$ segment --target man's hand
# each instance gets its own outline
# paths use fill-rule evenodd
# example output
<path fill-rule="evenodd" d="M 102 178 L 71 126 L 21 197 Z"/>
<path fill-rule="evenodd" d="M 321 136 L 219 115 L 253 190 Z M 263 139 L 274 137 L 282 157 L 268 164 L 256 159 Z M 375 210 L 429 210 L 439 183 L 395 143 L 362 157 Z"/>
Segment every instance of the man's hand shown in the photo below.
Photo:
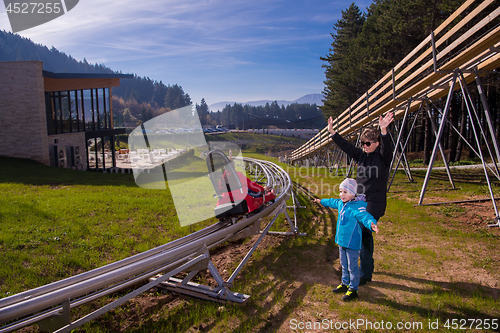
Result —
<path fill-rule="evenodd" d="M 321 200 L 322 199 L 314 199 L 311 201 L 319 204 L 320 204 Z"/>
<path fill-rule="evenodd" d="M 389 125 L 394 119 L 393 113 L 392 112 L 388 112 L 383 118 L 382 114 L 379 119 L 379 125 L 381 132 L 382 135 L 386 135 L 387 133 L 387 128 Z"/>
<path fill-rule="evenodd" d="M 336 133 L 336 132 L 333 128 L 333 119 L 331 116 L 328 120 L 328 131 L 331 135 L 335 135 Z"/>
<path fill-rule="evenodd" d="M 378 226 L 372 222 L 371 227 L 372 230 L 376 232 L 377 235 L 379 232 Z"/>

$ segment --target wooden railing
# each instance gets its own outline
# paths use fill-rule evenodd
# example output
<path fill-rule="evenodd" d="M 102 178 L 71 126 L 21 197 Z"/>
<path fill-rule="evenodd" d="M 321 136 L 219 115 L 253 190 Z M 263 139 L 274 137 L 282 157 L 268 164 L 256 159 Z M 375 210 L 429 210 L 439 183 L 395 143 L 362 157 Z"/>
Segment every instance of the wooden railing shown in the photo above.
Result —
<path fill-rule="evenodd" d="M 494 0 L 487 0 L 477 5 L 478 1 L 468 0 L 424 40 L 409 54 L 362 96 L 334 120 L 334 128 L 343 136 L 349 136 L 365 126 L 374 122 L 379 116 L 388 112 L 394 112 L 396 118 L 402 116 L 409 105 L 409 112 L 417 111 L 420 103 L 414 103 L 426 98 L 433 100 L 447 96 L 454 70 L 458 69 L 462 71 L 467 83 L 472 82 L 476 74 L 481 75 L 500 67 L 500 27 L 499 23 L 500 9 Z M 325 126 L 318 134 L 303 145 L 291 153 L 290 159 L 292 163 L 297 160 L 305 158 L 332 143 L 330 136 Z M 456 19 L 467 10 L 471 12 L 456 23 Z M 478 6 L 470 11 L 474 4 Z M 460 89 L 459 84 L 454 89 Z"/>

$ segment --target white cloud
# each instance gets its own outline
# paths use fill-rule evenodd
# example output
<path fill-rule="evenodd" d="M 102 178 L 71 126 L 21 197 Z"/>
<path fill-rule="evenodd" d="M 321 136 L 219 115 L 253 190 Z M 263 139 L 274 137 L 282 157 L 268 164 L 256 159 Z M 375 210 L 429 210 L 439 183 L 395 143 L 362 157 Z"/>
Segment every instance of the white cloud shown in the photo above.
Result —
<path fill-rule="evenodd" d="M 216 89 L 251 94 L 251 99 L 258 99 L 256 95 L 263 93 L 255 87 L 262 84 L 263 90 L 270 94 L 279 87 L 281 94 L 294 78 L 265 78 L 286 73 L 306 73 L 307 79 L 301 78 L 302 82 L 314 80 L 322 84 L 323 77 L 317 77 L 317 69 L 308 66 L 327 53 L 331 42 L 330 32 L 337 13 L 329 15 L 328 9 L 332 4 L 306 0 L 149 0 L 145 1 L 129 0 L 82 0 L 66 15 L 45 24 L 19 33 L 37 43 L 52 47 L 71 55 L 78 60 L 85 58 L 91 63 L 103 63 L 114 70 L 132 71 L 140 76 L 148 76 L 166 82 L 182 84 L 182 73 L 189 73 L 191 82 L 195 86 L 194 72 L 201 86 L 208 86 L 223 74 L 228 76 Z M 6 13 L 0 10 L 0 27 L 10 31 Z M 221 86 L 229 82 L 233 85 L 238 77 L 240 86 L 236 88 Z M 278 99 L 296 99 L 289 96 L 274 96 Z M 185 90 L 193 96 L 198 94 L 188 90 L 186 85 Z M 245 87 L 246 81 L 256 83 Z M 303 61 L 309 57 L 314 60 Z M 301 61 L 295 65 L 292 61 Z M 260 75 L 256 80 L 253 75 Z"/>

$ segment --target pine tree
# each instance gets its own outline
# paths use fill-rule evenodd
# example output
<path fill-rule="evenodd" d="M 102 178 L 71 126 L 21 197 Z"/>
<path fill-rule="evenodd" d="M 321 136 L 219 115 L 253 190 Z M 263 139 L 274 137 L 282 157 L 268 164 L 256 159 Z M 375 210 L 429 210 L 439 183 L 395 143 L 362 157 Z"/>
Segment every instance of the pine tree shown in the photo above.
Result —
<path fill-rule="evenodd" d="M 191 104 L 191 100 L 188 94 L 184 93 L 182 87 L 176 84 L 172 86 L 168 85 L 164 100 L 164 106 L 172 110 L 180 108 Z"/>
<path fill-rule="evenodd" d="M 200 103 L 200 105 L 196 104 L 196 108 L 201 124 L 204 125 L 208 124 L 209 108 L 207 104 L 204 99 L 203 97 Z"/>
<path fill-rule="evenodd" d="M 330 52 L 326 57 L 319 58 L 329 64 L 324 65 L 326 78 L 323 94 L 325 98 L 322 109 L 325 117 L 336 116 L 346 109 L 349 105 L 357 99 L 360 93 L 358 85 L 359 68 L 356 66 L 355 51 L 352 46 L 355 40 L 361 32 L 365 18 L 358 7 L 353 2 L 346 11 L 342 11 L 342 18 L 334 24 L 335 33 L 331 34 L 333 41 L 331 45 Z"/>

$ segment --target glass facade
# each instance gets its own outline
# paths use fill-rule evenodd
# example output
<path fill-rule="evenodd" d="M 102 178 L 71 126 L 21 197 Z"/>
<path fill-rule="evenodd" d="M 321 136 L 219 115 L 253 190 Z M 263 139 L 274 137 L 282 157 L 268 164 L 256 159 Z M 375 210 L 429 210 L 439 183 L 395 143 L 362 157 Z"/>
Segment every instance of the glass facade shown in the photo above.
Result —
<path fill-rule="evenodd" d="M 91 89 L 67 91 L 46 92 L 45 97 L 47 120 L 48 134 L 51 135 L 80 132 L 85 132 L 86 140 L 87 164 L 87 169 L 102 169 L 116 166 L 115 155 L 115 136 L 113 135 L 123 131 L 117 130 L 113 130 L 112 125 L 110 92 L 110 88 L 100 88 L 96 89 Z"/>
<path fill-rule="evenodd" d="M 107 130 L 111 129 L 111 113 L 109 88 L 101 88 L 97 89 L 93 89 L 70 91 L 45 92 L 48 130 L 48 135 L 66 133 Z"/>

